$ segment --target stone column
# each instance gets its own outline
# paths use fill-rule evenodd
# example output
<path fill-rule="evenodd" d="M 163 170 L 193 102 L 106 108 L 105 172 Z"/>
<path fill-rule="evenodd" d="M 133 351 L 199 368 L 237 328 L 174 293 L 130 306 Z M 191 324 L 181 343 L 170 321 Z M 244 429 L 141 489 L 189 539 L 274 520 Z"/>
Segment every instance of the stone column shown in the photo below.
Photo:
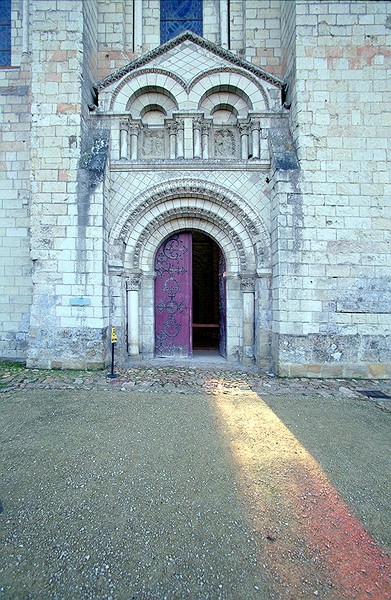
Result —
<path fill-rule="evenodd" d="M 254 361 L 254 338 L 255 316 L 255 281 L 253 276 L 241 276 L 241 287 L 243 294 L 243 360 L 244 364 L 252 364 Z"/>
<path fill-rule="evenodd" d="M 270 352 L 272 339 L 271 334 L 271 273 L 269 269 L 262 269 L 257 273 L 256 286 L 256 295 L 257 309 L 255 319 L 255 324 L 256 338 L 255 342 L 254 353 L 257 358 L 258 367 L 270 369 L 271 363 L 271 359 Z"/>
<path fill-rule="evenodd" d="M 176 123 L 177 125 L 177 149 L 176 158 L 181 159 L 185 158 L 184 157 L 184 120 L 182 119 L 177 119 Z"/>
<path fill-rule="evenodd" d="M 120 131 L 119 158 L 122 159 L 127 159 L 129 158 L 128 153 L 128 146 L 129 126 L 129 122 L 127 121 L 125 122 L 121 122 L 120 125 Z"/>
<path fill-rule="evenodd" d="M 129 277 L 126 282 L 127 300 L 128 330 L 128 352 L 130 356 L 139 358 L 139 295 L 140 275 L 134 274 Z"/>
<path fill-rule="evenodd" d="M 220 31 L 221 47 L 228 49 L 229 48 L 228 27 L 228 4 L 229 0 L 220 0 L 219 7 L 220 5 Z"/>
<path fill-rule="evenodd" d="M 142 29 L 143 17 L 142 11 L 143 5 L 143 1 L 139 0 L 133 3 L 134 9 L 134 51 L 137 53 L 142 52 L 142 43 L 143 33 Z"/>
<path fill-rule="evenodd" d="M 241 123 L 239 124 L 239 128 L 241 139 L 241 159 L 244 160 L 248 160 L 249 154 L 249 124 L 247 123 Z"/>
<path fill-rule="evenodd" d="M 29 49 L 29 0 L 23 0 L 22 3 L 22 53 L 28 53 Z"/>
<path fill-rule="evenodd" d="M 130 133 L 130 139 L 131 153 L 130 151 L 131 157 L 130 155 L 131 160 L 137 160 L 138 158 L 138 137 L 140 129 L 139 124 L 137 123 L 130 123 L 129 127 Z"/>
<path fill-rule="evenodd" d="M 261 158 L 260 157 L 260 122 L 256 120 L 251 120 L 251 125 L 252 147 L 252 158 L 257 159 Z"/>
<path fill-rule="evenodd" d="M 171 159 L 175 159 L 176 157 L 177 131 L 177 124 L 174 122 L 168 126 L 169 132 L 169 158 Z"/>
<path fill-rule="evenodd" d="M 201 158 L 202 154 L 201 136 L 202 118 L 200 117 L 196 117 L 193 122 L 193 131 L 194 149 L 193 153 L 195 159 Z"/>
<path fill-rule="evenodd" d="M 203 122 L 201 128 L 201 132 L 202 154 L 202 158 L 204 159 L 208 159 L 209 157 L 209 138 L 210 124 L 205 122 Z"/>

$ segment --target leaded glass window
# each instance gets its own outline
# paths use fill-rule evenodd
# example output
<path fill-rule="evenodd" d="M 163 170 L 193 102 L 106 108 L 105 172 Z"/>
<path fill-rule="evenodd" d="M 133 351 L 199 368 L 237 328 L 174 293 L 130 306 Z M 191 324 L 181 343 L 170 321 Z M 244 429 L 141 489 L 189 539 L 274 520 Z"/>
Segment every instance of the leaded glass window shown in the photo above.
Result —
<path fill-rule="evenodd" d="M 189 30 L 201 36 L 203 32 L 202 13 L 202 0 L 160 0 L 160 41 L 163 43 L 173 38 L 184 31 Z"/>
<path fill-rule="evenodd" d="M 11 0 L 1 0 L 0 3 L 0 66 L 10 66 L 11 62 Z"/>

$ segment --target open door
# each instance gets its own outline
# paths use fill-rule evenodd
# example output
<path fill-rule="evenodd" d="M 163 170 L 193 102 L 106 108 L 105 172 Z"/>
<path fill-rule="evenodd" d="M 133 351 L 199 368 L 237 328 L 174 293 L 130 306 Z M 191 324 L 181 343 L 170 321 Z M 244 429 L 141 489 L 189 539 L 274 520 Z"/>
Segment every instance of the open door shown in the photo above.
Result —
<path fill-rule="evenodd" d="M 161 244 L 156 255 L 155 262 L 155 352 L 157 356 L 192 356 L 192 237 L 190 232 L 183 232 L 170 237 Z"/>
<path fill-rule="evenodd" d="M 220 248 L 219 250 L 219 272 L 218 276 L 219 294 L 219 349 L 220 355 L 226 358 L 227 354 L 226 353 L 226 265 L 225 258 Z"/>
<path fill-rule="evenodd" d="M 169 356 L 192 356 L 193 350 L 219 353 L 226 358 L 226 302 L 225 259 L 221 250 L 211 237 L 199 231 L 177 233 L 163 242 L 157 252 L 155 260 L 155 354 L 162 357 Z"/>

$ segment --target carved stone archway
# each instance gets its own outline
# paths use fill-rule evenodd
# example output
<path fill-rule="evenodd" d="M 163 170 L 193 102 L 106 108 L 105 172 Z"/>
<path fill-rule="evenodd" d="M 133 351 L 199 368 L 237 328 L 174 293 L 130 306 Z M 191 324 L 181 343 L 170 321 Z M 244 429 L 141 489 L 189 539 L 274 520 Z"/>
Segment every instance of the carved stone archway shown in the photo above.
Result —
<path fill-rule="evenodd" d="M 210 236 L 222 249 L 226 261 L 227 281 L 227 360 L 249 363 L 254 362 L 255 332 L 255 302 L 256 282 L 259 269 L 267 270 L 269 266 L 265 262 L 269 247 L 269 238 L 265 226 L 250 207 L 246 210 L 245 202 L 230 191 L 201 181 L 183 179 L 177 182 L 173 181 L 166 182 L 130 201 L 126 211 L 122 211 L 113 225 L 110 238 L 112 269 L 118 272 L 112 277 L 122 277 L 126 302 L 123 309 L 127 316 L 127 333 L 128 351 L 131 358 L 154 356 L 154 312 L 153 308 L 154 278 L 154 259 L 157 249 L 164 239 L 173 234 L 182 231 L 197 230 Z M 258 249 L 263 247 L 267 250 L 263 253 Z"/>

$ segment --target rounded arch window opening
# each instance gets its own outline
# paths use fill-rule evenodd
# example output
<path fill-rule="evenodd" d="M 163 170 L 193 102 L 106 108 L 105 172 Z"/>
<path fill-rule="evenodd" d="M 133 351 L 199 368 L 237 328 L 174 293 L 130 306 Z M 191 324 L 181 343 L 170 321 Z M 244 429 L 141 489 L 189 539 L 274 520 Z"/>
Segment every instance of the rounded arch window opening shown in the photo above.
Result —
<path fill-rule="evenodd" d="M 174 233 L 162 242 L 156 252 L 154 265 L 155 273 L 154 307 L 155 321 L 155 353 L 156 357 L 179 356 L 191 356 L 205 353 L 226 356 L 226 263 L 223 251 L 214 239 L 202 231 L 193 229 Z"/>

